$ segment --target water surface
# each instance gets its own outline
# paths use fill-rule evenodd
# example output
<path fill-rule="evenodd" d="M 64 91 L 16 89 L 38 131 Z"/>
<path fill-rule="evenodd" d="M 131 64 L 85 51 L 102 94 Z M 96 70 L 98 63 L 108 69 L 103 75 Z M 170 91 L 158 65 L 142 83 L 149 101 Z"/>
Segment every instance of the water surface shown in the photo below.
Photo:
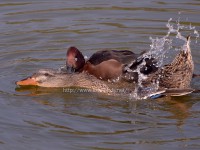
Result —
<path fill-rule="evenodd" d="M 73 149 L 89 149 L 93 150 L 102 149 L 108 150 L 113 149 L 120 149 L 129 150 L 136 149 L 140 150 L 147 149 L 157 150 L 164 149 L 199 149 L 200 144 L 200 94 L 195 94 L 174 98 L 164 98 L 156 100 L 131 100 L 127 97 L 121 97 L 107 96 L 100 94 L 76 93 L 63 93 L 62 89 L 48 89 L 42 88 L 16 89 L 15 81 L 21 79 L 30 75 L 40 68 L 57 68 L 65 64 L 65 55 L 66 51 L 69 46 L 77 46 L 85 55 L 89 56 L 96 51 L 102 49 L 132 50 L 137 53 L 150 49 L 151 42 L 148 37 L 163 37 L 167 32 L 166 24 L 169 18 L 173 18 L 174 22 L 179 17 L 183 25 L 187 26 L 191 24 L 200 30 L 200 5 L 199 0 L 184 0 L 178 1 L 170 0 L 166 1 L 162 0 L 130 1 L 132 0 L 108 0 L 102 1 L 82 0 L 68 1 L 60 0 L 56 1 L 50 0 L 41 1 L 23 0 L 1 0 L 0 5 L 0 67 L 1 71 L 0 78 L 0 149 L 36 150 Z M 200 73 L 199 69 L 200 65 L 200 47 L 199 42 L 195 44 L 195 39 L 193 36 L 191 45 L 193 57 L 195 65 L 195 72 Z M 199 79 L 194 79 L 191 86 L 195 88 L 200 88 L 200 84 Z M 190 32 L 183 32 L 185 35 Z"/>

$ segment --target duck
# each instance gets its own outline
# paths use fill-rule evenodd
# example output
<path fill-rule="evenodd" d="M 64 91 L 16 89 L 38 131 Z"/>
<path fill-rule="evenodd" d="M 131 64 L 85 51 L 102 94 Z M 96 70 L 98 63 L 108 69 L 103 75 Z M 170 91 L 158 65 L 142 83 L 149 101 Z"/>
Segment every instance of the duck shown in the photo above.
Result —
<path fill-rule="evenodd" d="M 141 91 L 146 92 L 150 89 L 149 87 L 155 86 L 159 85 L 158 86 L 154 92 L 162 91 L 158 94 L 166 93 L 165 92 L 173 94 L 174 92 L 174 96 L 183 95 L 193 92 L 193 90 L 190 85 L 191 81 L 193 77 L 194 68 L 194 64 L 191 53 L 190 42 L 190 36 L 188 36 L 185 43 L 180 51 L 176 56 L 172 62 L 162 67 L 156 68 L 150 68 L 154 70 L 150 73 L 151 74 L 146 75 L 144 79 L 141 81 L 141 85 L 139 85 L 138 89 L 141 94 Z M 124 72 L 125 72 L 131 76 L 135 69 L 133 66 L 134 62 L 132 64 L 125 68 Z"/>
<path fill-rule="evenodd" d="M 66 62 L 67 70 L 70 72 L 74 72 L 78 73 L 82 72 L 86 72 L 98 78 L 99 79 L 109 81 L 107 80 L 112 81 L 118 78 L 129 81 L 125 76 L 126 72 L 126 71 L 123 72 L 125 66 L 131 62 L 136 62 L 132 66 L 141 64 L 144 58 L 142 57 L 138 57 L 145 53 L 145 51 L 139 54 L 135 54 L 134 52 L 127 50 L 102 50 L 98 51 L 91 56 L 87 61 L 85 60 L 83 55 L 77 48 L 73 46 L 68 48 L 66 56 L 67 58 Z M 145 59 L 147 66 L 144 66 L 141 70 L 141 72 L 146 74 L 150 73 L 152 68 L 149 66 L 154 66 L 154 60 L 153 58 L 149 60 Z M 137 78 L 135 74 L 134 80 L 136 78 Z M 123 78 L 120 77 L 123 75 Z M 147 68 L 149 69 L 145 69 L 145 67 Z"/>
<path fill-rule="evenodd" d="M 24 86 L 35 86 L 49 88 L 65 88 L 74 89 L 75 92 L 90 92 L 103 93 L 107 95 L 126 94 L 130 93 L 131 92 L 132 84 L 122 83 L 116 85 L 110 84 L 107 82 L 98 79 L 92 75 L 85 73 L 85 72 L 73 74 L 61 70 L 53 69 L 40 69 L 35 73 L 34 73 L 30 76 L 24 79 L 20 80 L 16 82 L 16 85 L 21 87 Z M 85 89 L 87 90 L 83 90 L 83 88 Z"/>

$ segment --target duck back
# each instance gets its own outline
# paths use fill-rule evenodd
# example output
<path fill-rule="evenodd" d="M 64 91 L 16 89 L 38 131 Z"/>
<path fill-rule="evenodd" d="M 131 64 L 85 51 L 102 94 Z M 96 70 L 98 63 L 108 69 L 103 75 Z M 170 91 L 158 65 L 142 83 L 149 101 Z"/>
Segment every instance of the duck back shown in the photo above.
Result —
<path fill-rule="evenodd" d="M 93 54 L 88 61 L 92 64 L 95 65 L 99 64 L 104 61 L 106 61 L 110 59 L 114 59 L 122 63 L 123 64 L 127 64 L 134 60 L 139 56 L 140 56 L 140 54 L 136 54 L 131 51 L 125 50 L 119 50 L 121 51 L 115 50 L 101 50 L 103 51 L 99 51 Z"/>

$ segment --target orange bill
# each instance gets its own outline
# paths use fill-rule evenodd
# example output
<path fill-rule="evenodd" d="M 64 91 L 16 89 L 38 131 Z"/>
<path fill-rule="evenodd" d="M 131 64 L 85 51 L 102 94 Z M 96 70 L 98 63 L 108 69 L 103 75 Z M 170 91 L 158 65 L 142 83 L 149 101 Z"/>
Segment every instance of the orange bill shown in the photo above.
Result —
<path fill-rule="evenodd" d="M 22 86 L 25 85 L 34 85 L 34 86 L 38 85 L 38 82 L 33 78 L 29 77 L 27 78 L 16 82 L 16 84 L 21 86 L 22 84 Z"/>

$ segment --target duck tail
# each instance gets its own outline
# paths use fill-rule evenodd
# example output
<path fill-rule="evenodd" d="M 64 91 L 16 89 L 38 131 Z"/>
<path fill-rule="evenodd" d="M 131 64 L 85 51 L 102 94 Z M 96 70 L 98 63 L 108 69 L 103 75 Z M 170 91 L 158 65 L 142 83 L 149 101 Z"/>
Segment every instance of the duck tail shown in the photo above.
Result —
<path fill-rule="evenodd" d="M 189 34 L 186 39 L 186 42 L 183 46 L 183 51 L 185 54 L 191 51 L 190 47 L 190 43 L 191 39 L 190 41 L 191 36 Z"/>
<path fill-rule="evenodd" d="M 191 39 L 190 41 L 191 37 L 189 34 L 187 37 L 187 46 L 190 46 L 190 43 Z"/>

